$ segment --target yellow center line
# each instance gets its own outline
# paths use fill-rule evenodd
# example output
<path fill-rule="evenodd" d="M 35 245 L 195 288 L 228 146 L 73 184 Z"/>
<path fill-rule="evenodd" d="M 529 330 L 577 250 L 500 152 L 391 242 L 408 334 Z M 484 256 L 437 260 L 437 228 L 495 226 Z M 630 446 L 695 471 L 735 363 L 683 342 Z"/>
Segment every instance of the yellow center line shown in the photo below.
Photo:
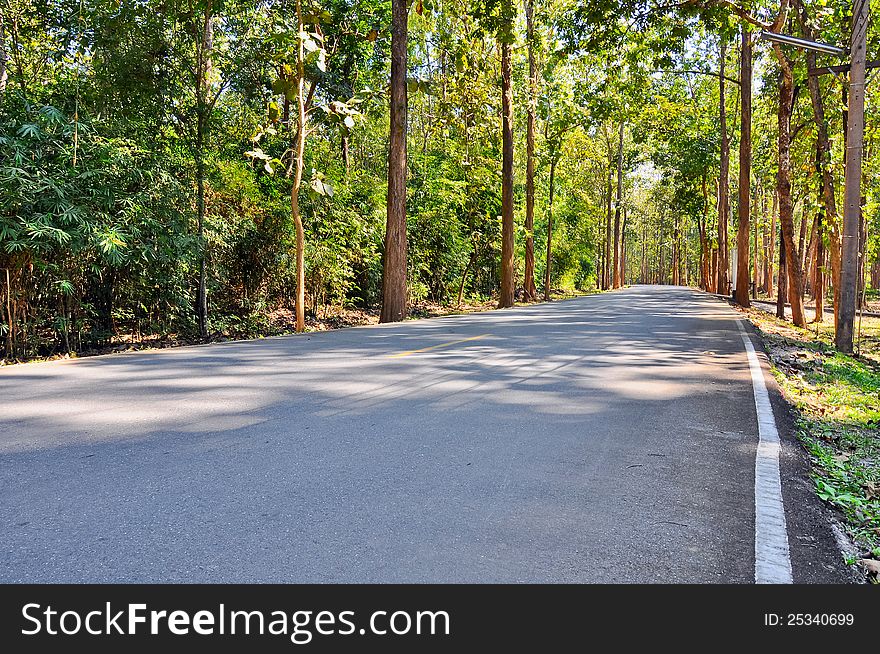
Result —
<path fill-rule="evenodd" d="M 492 334 L 487 333 L 468 338 L 452 341 L 431 346 L 419 349 L 402 352 L 390 355 L 391 358 L 397 358 L 407 356 L 418 353 L 426 352 L 432 350 L 446 347 L 462 343 L 481 339 L 491 335 Z"/>

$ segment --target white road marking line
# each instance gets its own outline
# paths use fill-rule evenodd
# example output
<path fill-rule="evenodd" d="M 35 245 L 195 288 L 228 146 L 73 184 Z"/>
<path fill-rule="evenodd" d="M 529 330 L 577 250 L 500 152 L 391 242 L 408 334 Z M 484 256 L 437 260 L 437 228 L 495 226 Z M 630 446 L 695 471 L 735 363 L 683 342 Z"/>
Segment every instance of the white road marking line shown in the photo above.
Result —
<path fill-rule="evenodd" d="M 780 441 L 773 412 L 759 360 L 750 338 L 741 321 L 736 319 L 748 357 L 757 414 L 759 441 L 756 454 L 755 471 L 755 582 L 759 584 L 789 584 L 793 582 L 779 468 Z"/>

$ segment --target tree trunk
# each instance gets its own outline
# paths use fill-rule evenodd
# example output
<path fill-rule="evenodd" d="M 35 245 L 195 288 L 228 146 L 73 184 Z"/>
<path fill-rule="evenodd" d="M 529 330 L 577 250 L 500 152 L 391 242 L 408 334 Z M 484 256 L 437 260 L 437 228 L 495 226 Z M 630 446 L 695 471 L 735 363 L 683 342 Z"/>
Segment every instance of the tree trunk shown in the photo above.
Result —
<path fill-rule="evenodd" d="M 408 3 L 404 0 L 393 0 L 392 13 L 392 48 L 390 98 L 390 124 L 388 174 L 388 187 L 385 244 L 383 260 L 383 294 L 380 322 L 395 322 L 405 319 L 407 312 L 407 241 L 406 208 L 407 148 L 406 137 L 407 113 L 407 39 Z"/>
<path fill-rule="evenodd" d="M 546 261 L 544 285 L 544 300 L 548 302 L 551 298 L 551 278 L 553 215 L 553 208 L 555 184 L 555 171 L 557 163 L 557 158 L 551 159 L 549 182 L 548 222 L 547 227 Z"/>
<path fill-rule="evenodd" d="M 865 278 L 867 254 L 866 250 L 867 242 L 867 220 L 863 212 L 860 219 L 859 237 L 859 245 L 857 287 L 857 296 L 856 300 L 858 309 L 865 309 Z M 865 197 L 862 195 L 862 206 L 865 202 Z"/>
<path fill-rule="evenodd" d="M 769 239 L 769 247 L 768 251 L 769 255 L 768 269 L 769 273 L 768 278 L 767 294 L 772 297 L 774 290 L 774 262 L 777 250 L 776 246 L 777 232 L 778 200 L 778 195 L 774 189 L 772 193 L 772 206 L 771 221 Z"/>
<path fill-rule="evenodd" d="M 624 123 L 621 121 L 619 128 L 619 137 L 617 161 L 617 187 L 615 209 L 614 213 L 613 256 L 613 288 L 618 288 L 621 286 L 620 265 L 620 227 L 623 179 L 623 153 Z"/>
<path fill-rule="evenodd" d="M 717 280 L 718 256 L 718 249 L 713 247 L 711 251 L 710 268 L 710 292 L 715 293 L 717 292 L 717 288 L 716 284 Z"/>
<path fill-rule="evenodd" d="M 819 236 L 820 222 L 820 215 L 818 211 L 813 219 L 810 231 L 810 235 L 806 252 L 805 263 L 805 267 L 806 283 L 808 287 L 808 291 L 815 301 L 816 289 L 815 273 L 816 269 L 816 242 Z"/>
<path fill-rule="evenodd" d="M 502 242 L 501 265 L 501 286 L 498 308 L 513 306 L 515 289 L 514 247 L 514 229 L 513 158 L 514 154 L 513 131 L 513 102 L 512 85 L 511 38 L 512 26 L 508 25 L 508 29 L 502 34 L 501 49 L 502 105 Z"/>
<path fill-rule="evenodd" d="M 866 34 L 869 17 L 869 0 L 854 0 L 853 7 L 849 93 L 847 108 L 845 179 L 845 200 L 841 254 L 841 266 L 838 320 L 836 325 L 835 346 L 844 353 L 852 353 L 855 311 L 857 299 L 859 262 L 859 237 L 861 213 L 861 194 L 862 152 L 864 132 L 865 69 L 866 65 Z"/>
<path fill-rule="evenodd" d="M 612 164 L 609 153 L 606 201 L 606 218 L 605 231 L 604 254 L 603 285 L 603 290 L 609 289 L 611 285 L 611 260 L 612 226 L 612 197 L 613 193 L 612 170 Z"/>
<path fill-rule="evenodd" d="M 457 298 L 457 308 L 462 308 L 463 292 L 470 267 L 476 262 L 477 254 L 476 244 L 475 243 L 474 250 L 470 256 L 463 273 L 461 280 Z"/>
<path fill-rule="evenodd" d="M 779 264 L 777 286 L 776 317 L 785 319 L 785 311 L 788 283 L 786 260 L 786 249 L 783 240 L 779 240 Z"/>
<path fill-rule="evenodd" d="M 708 213 L 709 209 L 706 173 L 703 173 L 702 178 L 703 210 L 702 215 L 698 217 L 699 225 L 698 223 L 701 251 L 701 257 L 700 262 L 701 288 L 706 291 L 710 291 L 710 249 L 708 239 Z"/>
<path fill-rule="evenodd" d="M 679 269 L 680 267 L 680 232 L 678 222 L 678 217 L 677 213 L 674 217 L 673 228 L 673 262 L 672 283 L 676 286 L 680 285 Z"/>
<path fill-rule="evenodd" d="M 529 79 L 527 117 L 527 158 L 526 181 L 526 205 L 525 228 L 526 235 L 524 285 L 524 300 L 533 302 L 537 296 L 535 280 L 534 223 L 535 188 L 534 184 L 535 168 L 535 135 L 537 88 L 537 68 L 535 59 L 534 46 L 533 0 L 526 0 L 525 12 L 526 16 L 527 43 L 529 72 Z"/>
<path fill-rule="evenodd" d="M 305 331 L 304 313 L 305 309 L 304 252 L 304 230 L 298 201 L 302 180 L 304 164 L 304 155 L 306 132 L 306 120 L 304 86 L 304 48 L 303 41 L 299 40 L 296 71 L 297 122 L 294 153 L 295 159 L 293 183 L 291 189 L 291 213 L 295 228 L 296 252 L 296 287 L 295 310 L 295 331 L 300 332 Z M 302 14 L 302 0 L 297 0 L 296 5 L 297 22 L 299 31 L 303 31 Z"/>
<path fill-rule="evenodd" d="M 752 284 L 752 299 L 757 299 L 757 294 L 760 283 L 760 277 L 759 254 L 760 250 L 759 243 L 758 222 L 757 217 L 753 222 L 753 232 L 752 269 L 753 273 Z"/>
<path fill-rule="evenodd" d="M 620 252 L 621 250 L 620 263 L 620 273 L 621 285 L 625 285 L 626 281 L 626 269 L 627 255 L 626 244 L 627 222 L 628 213 L 624 207 L 623 212 L 621 231 L 621 245 Z"/>
<path fill-rule="evenodd" d="M 817 233 L 815 264 L 814 291 L 815 291 L 815 313 L 814 322 L 819 323 L 823 322 L 824 318 L 824 298 L 825 290 L 824 269 L 825 255 L 824 232 L 824 224 L 825 222 L 821 210 L 817 217 L 818 228 Z"/>
<path fill-rule="evenodd" d="M 793 106 L 793 79 L 791 65 L 776 43 L 774 49 L 780 62 L 781 72 L 779 89 L 778 126 L 778 156 L 777 189 L 779 201 L 779 216 L 783 243 L 785 248 L 788 285 L 788 297 L 792 310 L 792 322 L 799 327 L 805 327 L 806 323 L 803 310 L 803 299 L 802 295 L 803 279 L 800 256 L 795 243 L 793 209 L 791 193 L 791 160 L 790 156 L 791 136 L 790 124 Z"/>
<path fill-rule="evenodd" d="M 824 205 L 826 223 L 830 240 L 831 280 L 834 296 L 833 303 L 835 327 L 838 323 L 840 300 L 841 241 L 840 222 L 836 206 L 836 199 L 833 173 L 831 169 L 831 145 L 825 113 L 824 102 L 821 93 L 818 76 L 813 75 L 806 78 L 812 106 L 814 122 L 816 126 L 817 149 L 818 149 L 816 165 L 821 178 L 821 192 Z M 799 22 L 806 39 L 815 40 L 815 34 L 806 19 L 803 4 L 799 3 Z M 816 69 L 816 53 L 807 49 L 806 54 L 808 69 Z"/>
<path fill-rule="evenodd" d="M 729 139 L 727 131 L 725 80 L 726 44 L 722 37 L 720 47 L 719 70 L 719 124 L 721 140 L 720 147 L 719 197 L 718 212 L 718 243 L 717 292 L 726 295 L 728 291 L 728 271 L 729 267 L 727 234 L 728 230 L 729 194 Z"/>
<path fill-rule="evenodd" d="M 737 240 L 737 260 L 736 301 L 740 306 L 749 307 L 749 283 L 750 277 L 749 268 L 750 189 L 751 153 L 752 48 L 749 31 L 743 25 L 742 32 L 741 61 L 740 67 L 741 129 L 739 149 L 738 227 Z"/>
<path fill-rule="evenodd" d="M 0 11 L 0 104 L 2 104 L 5 94 L 7 84 L 8 76 L 7 64 L 8 56 L 6 49 L 6 39 L 4 17 L 3 13 Z"/>
<path fill-rule="evenodd" d="M 195 146 L 197 197 L 197 227 L 199 247 L 199 276 L 196 313 L 200 337 L 207 338 L 207 304 L 206 271 L 207 245 L 204 234 L 204 227 L 206 210 L 205 203 L 205 139 L 208 126 L 208 101 L 207 96 L 212 59 L 213 35 L 213 25 L 212 0 L 208 0 L 205 5 L 197 50 L 196 99 L 196 142 Z"/>

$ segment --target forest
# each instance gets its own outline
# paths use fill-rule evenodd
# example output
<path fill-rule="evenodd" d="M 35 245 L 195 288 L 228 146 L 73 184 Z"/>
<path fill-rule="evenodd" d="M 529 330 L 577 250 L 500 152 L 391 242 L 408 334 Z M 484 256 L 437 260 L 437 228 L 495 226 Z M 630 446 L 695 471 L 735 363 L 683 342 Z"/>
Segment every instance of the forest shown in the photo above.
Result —
<path fill-rule="evenodd" d="M 594 292 L 637 283 L 690 285 L 748 302 L 765 299 L 797 325 L 838 319 L 840 305 L 870 309 L 880 287 L 880 187 L 878 183 L 880 116 L 872 64 L 880 36 L 875 24 L 867 22 L 867 71 L 861 175 L 854 223 L 845 226 L 848 106 L 848 70 L 854 4 L 837 0 L 686 0 L 670 3 L 653 0 L 44 0 L 0 0 L 0 336 L 6 361 L 90 350 L 121 343 L 251 336 L 315 329 L 318 321 L 350 313 L 388 322 L 419 314 L 427 306 L 453 308 L 488 302 L 501 307 L 553 297 L 560 292 Z M 777 33 L 840 47 L 835 55 L 772 40 Z"/>

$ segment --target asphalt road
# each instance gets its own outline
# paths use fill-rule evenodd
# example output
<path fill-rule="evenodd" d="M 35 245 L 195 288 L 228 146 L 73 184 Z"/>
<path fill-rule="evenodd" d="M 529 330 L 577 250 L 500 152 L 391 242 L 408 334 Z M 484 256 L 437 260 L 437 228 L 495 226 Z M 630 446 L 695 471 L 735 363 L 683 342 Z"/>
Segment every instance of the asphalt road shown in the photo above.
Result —
<path fill-rule="evenodd" d="M 643 286 L 591 297 L 474 315 L 295 336 L 6 367 L 0 376 L 0 582 L 751 582 L 754 577 L 754 473 L 757 427 L 751 380 L 734 310 L 718 299 L 682 288 Z M 810 506 L 809 485 L 796 447 L 786 441 L 782 472 L 795 581 L 839 581 L 846 577 L 820 506 Z"/>

